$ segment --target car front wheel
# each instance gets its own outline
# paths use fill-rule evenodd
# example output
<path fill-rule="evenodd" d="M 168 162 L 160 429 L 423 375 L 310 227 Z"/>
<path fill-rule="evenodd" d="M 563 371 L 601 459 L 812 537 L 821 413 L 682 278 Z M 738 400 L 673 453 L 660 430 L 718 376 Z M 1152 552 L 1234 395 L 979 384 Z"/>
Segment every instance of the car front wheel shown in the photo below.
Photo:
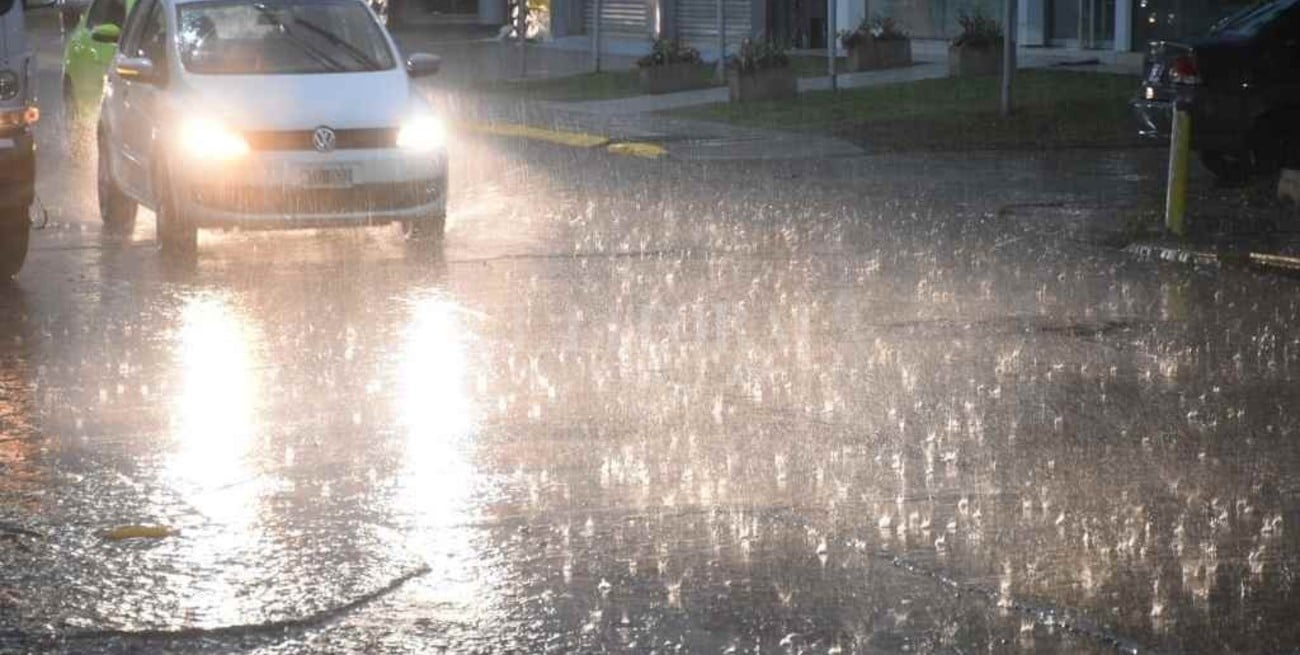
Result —
<path fill-rule="evenodd" d="M 97 175 L 97 186 L 99 207 L 101 218 L 105 225 L 111 228 L 128 228 L 134 223 L 137 207 L 136 203 L 122 192 L 112 177 L 106 149 L 101 141 L 98 150 Z"/>
<path fill-rule="evenodd" d="M 1216 178 L 1225 183 L 1237 184 L 1248 180 L 1255 170 L 1254 158 L 1249 150 L 1209 150 L 1200 152 L 1199 156 L 1202 163 Z"/>
<path fill-rule="evenodd" d="M 197 248 L 197 228 L 193 222 L 188 220 L 178 208 L 170 185 L 165 177 L 160 177 L 155 180 L 154 187 L 157 198 L 155 211 L 157 239 L 164 254 L 186 256 L 193 254 Z"/>
<path fill-rule="evenodd" d="M 404 221 L 399 224 L 403 238 L 410 243 L 436 247 L 442 243 L 445 231 L 445 215 L 439 215 L 420 219 Z"/>
<path fill-rule="evenodd" d="M 28 250 L 30 230 L 30 223 L 28 219 L 29 212 L 27 207 L 0 208 L 0 281 L 6 281 L 15 275 L 23 266 Z"/>

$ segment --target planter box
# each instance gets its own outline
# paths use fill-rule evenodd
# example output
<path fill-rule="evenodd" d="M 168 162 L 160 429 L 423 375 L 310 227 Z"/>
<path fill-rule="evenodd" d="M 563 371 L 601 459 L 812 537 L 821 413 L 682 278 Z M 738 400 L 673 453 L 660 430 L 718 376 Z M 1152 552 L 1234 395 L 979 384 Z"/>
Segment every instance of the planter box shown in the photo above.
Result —
<path fill-rule="evenodd" d="M 997 75 L 1001 69 L 1002 48 L 999 44 L 995 46 L 983 47 L 961 46 L 950 46 L 948 53 L 949 71 L 950 76 L 978 76 Z"/>
<path fill-rule="evenodd" d="M 661 94 L 709 87 L 712 83 L 712 69 L 706 65 L 690 63 L 677 63 L 668 65 L 643 67 L 639 69 L 639 78 L 641 91 L 646 94 Z"/>
<path fill-rule="evenodd" d="M 773 68 L 747 72 L 729 70 L 727 76 L 731 102 L 743 102 L 792 98 L 797 95 L 797 81 L 793 69 L 788 67 Z"/>
<path fill-rule="evenodd" d="M 848 54 L 849 66 L 852 71 L 863 71 L 910 66 L 912 62 L 911 44 L 910 39 L 894 39 L 886 40 L 868 39 L 849 49 Z"/>

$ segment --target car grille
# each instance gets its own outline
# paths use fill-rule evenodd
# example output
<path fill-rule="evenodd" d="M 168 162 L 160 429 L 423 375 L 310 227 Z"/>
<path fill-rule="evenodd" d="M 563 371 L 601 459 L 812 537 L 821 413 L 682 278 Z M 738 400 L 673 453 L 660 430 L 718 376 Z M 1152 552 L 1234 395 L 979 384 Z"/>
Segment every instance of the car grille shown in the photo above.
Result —
<path fill-rule="evenodd" d="M 314 130 L 294 130 L 290 131 L 257 131 L 243 133 L 251 150 L 272 151 L 291 151 L 314 150 L 313 139 Z M 396 146 L 397 130 L 392 128 L 369 128 L 365 129 L 343 129 L 335 130 L 335 150 L 392 148 Z"/>
<path fill-rule="evenodd" d="M 215 210 L 234 213 L 297 216 L 384 212 L 415 208 L 437 202 L 442 192 L 441 184 L 434 180 L 423 180 L 412 182 L 365 184 L 342 188 L 276 188 L 245 186 L 201 186 L 193 188 L 191 196 L 196 204 Z"/>

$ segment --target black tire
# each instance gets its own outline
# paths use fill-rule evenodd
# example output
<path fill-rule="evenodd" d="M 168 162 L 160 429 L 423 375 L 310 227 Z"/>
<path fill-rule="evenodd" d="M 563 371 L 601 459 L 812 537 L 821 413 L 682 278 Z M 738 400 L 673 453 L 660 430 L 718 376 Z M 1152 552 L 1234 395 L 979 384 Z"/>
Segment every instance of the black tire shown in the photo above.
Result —
<path fill-rule="evenodd" d="M 156 224 L 156 230 L 159 247 L 166 256 L 191 256 L 197 251 L 197 227 L 178 210 L 168 181 L 162 176 L 157 176 L 154 182 Z"/>
<path fill-rule="evenodd" d="M 1237 184 L 1247 181 L 1255 171 L 1254 157 L 1249 151 L 1244 149 L 1225 151 L 1214 150 L 1200 151 L 1199 157 L 1203 165 L 1217 178 L 1223 183 Z"/>
<path fill-rule="evenodd" d="M 399 224 L 403 239 L 411 243 L 436 247 L 443 242 L 445 231 L 445 215 L 431 217 L 422 219 L 404 221 Z"/>
<path fill-rule="evenodd" d="M 28 251 L 30 232 L 29 209 L 25 207 L 0 209 L 0 282 L 4 282 L 16 275 L 23 265 Z"/>
<path fill-rule="evenodd" d="M 98 199 L 101 218 L 106 226 L 116 229 L 125 229 L 133 226 L 137 210 L 137 204 L 122 192 L 112 178 L 105 149 L 101 141 L 98 148 L 97 165 L 97 183 Z"/>

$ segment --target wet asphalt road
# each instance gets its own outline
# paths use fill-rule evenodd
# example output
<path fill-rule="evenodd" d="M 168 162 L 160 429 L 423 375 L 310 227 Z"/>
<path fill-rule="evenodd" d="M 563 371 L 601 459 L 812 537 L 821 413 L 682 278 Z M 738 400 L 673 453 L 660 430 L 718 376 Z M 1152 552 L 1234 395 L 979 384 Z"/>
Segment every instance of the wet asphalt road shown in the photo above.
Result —
<path fill-rule="evenodd" d="M 1151 192 L 1160 159 L 1140 152 L 1052 157 L 927 156 L 798 163 L 645 161 L 506 140 L 455 137 L 449 238 L 438 257 L 405 246 L 391 230 L 202 234 L 196 262 L 165 262 L 156 251 L 151 214 L 142 212 L 131 234 L 105 234 L 93 210 L 92 159 L 73 157 L 48 122 L 43 128 L 42 193 L 52 213 L 19 280 L 0 294 L 0 651 L 332 653 L 523 652 L 1288 652 L 1300 648 L 1300 531 L 1299 295 L 1293 280 L 1140 263 L 1077 237 L 1076 223 L 1014 220 L 1001 206 L 1057 200 L 1095 206 Z M 127 525 L 167 526 L 169 537 L 111 540 L 108 531 Z"/>

